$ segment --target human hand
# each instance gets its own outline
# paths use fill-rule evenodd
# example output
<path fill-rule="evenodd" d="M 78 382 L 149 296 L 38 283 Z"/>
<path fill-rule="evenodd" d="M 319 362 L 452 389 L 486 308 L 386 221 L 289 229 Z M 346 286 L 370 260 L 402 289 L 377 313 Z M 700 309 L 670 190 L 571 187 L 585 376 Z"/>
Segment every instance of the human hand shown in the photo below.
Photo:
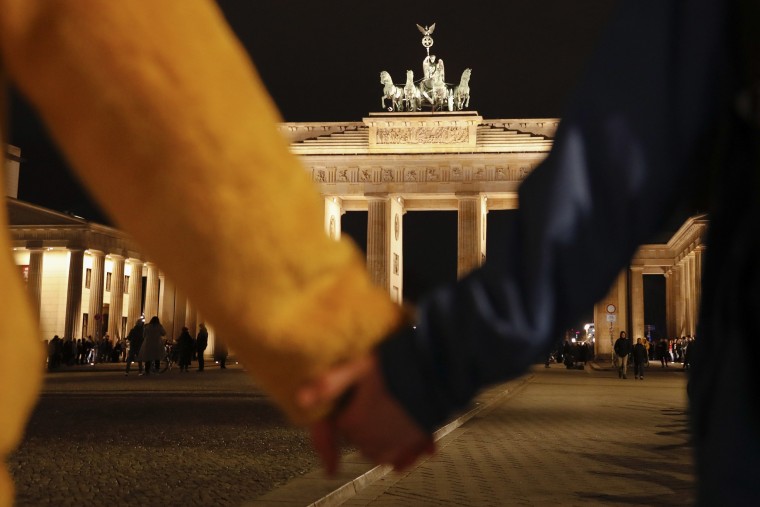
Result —
<path fill-rule="evenodd" d="M 310 426 L 313 444 L 330 476 L 337 470 L 339 438 L 343 438 L 357 447 L 367 457 L 378 464 L 390 464 L 397 470 L 402 470 L 410 466 L 424 453 L 433 454 L 435 445 L 431 436 L 424 432 L 387 390 L 375 355 L 371 354 L 336 367 L 297 392 L 298 404 L 305 410 L 337 399 L 337 404 L 332 414 Z"/>

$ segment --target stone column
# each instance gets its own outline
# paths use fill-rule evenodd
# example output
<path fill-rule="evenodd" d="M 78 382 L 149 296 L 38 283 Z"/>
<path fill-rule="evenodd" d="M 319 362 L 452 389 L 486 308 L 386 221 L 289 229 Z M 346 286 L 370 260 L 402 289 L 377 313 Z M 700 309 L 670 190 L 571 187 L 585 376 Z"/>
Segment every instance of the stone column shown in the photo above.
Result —
<path fill-rule="evenodd" d="M 393 196 L 390 200 L 388 221 L 390 225 L 389 251 L 390 271 L 390 295 L 392 300 L 399 304 L 403 304 L 403 228 L 404 202 L 400 196 Z"/>
<path fill-rule="evenodd" d="M 197 315 L 196 310 L 193 304 L 188 300 L 187 301 L 185 313 L 186 314 L 185 321 L 190 333 L 193 338 L 195 338 L 198 331 L 197 324 Z"/>
<path fill-rule="evenodd" d="M 684 331 L 680 334 L 691 334 L 693 318 L 692 313 L 692 304 L 691 281 L 692 279 L 691 268 L 688 254 L 684 256 L 682 261 L 683 269 L 682 283 L 684 292 Z"/>
<path fill-rule="evenodd" d="M 160 288 L 158 312 L 159 318 L 167 334 L 167 338 L 176 338 L 174 326 L 175 316 L 175 301 L 176 293 L 174 284 L 168 280 L 163 272 L 159 273 L 160 282 Z"/>
<path fill-rule="evenodd" d="M 127 326 L 129 330 L 134 326 L 142 314 L 142 277 L 143 263 L 139 260 L 135 259 L 130 261 L 131 271 L 128 290 L 129 296 L 129 302 Z"/>
<path fill-rule="evenodd" d="M 38 324 L 39 322 L 41 307 L 41 296 L 43 273 L 44 248 L 40 247 L 28 247 L 29 253 L 29 269 L 28 274 L 27 289 L 30 299 L 33 312 Z"/>
<path fill-rule="evenodd" d="M 698 315 L 698 301 L 696 287 L 696 281 L 697 277 L 696 270 L 696 251 L 691 251 L 688 256 L 689 274 L 689 292 L 690 296 L 689 303 L 690 308 L 689 335 L 694 336 L 696 333 L 696 327 Z"/>
<path fill-rule="evenodd" d="M 123 307 L 124 282 L 125 260 L 123 256 L 111 254 L 112 264 L 111 298 L 110 297 L 109 318 L 108 333 L 112 340 L 124 337 L 122 331 L 122 319 L 124 314 Z"/>
<path fill-rule="evenodd" d="M 672 268 L 667 270 L 665 274 L 666 286 L 666 326 L 665 333 L 667 337 L 673 336 L 675 333 L 676 324 L 675 311 L 675 294 L 674 287 L 675 287 L 673 270 Z"/>
<path fill-rule="evenodd" d="M 66 307 L 64 330 L 64 338 L 70 338 L 75 340 L 79 337 L 77 332 L 79 328 L 81 320 L 81 314 L 83 279 L 84 250 L 81 248 L 69 248 L 69 265 Z"/>
<path fill-rule="evenodd" d="M 676 322 L 673 336 L 669 336 L 668 338 L 673 338 L 682 334 L 684 334 L 685 324 L 685 298 L 682 280 L 683 280 L 683 268 L 680 259 L 674 268 L 675 313 L 675 322 Z"/>
<path fill-rule="evenodd" d="M 147 322 L 154 316 L 158 316 L 159 286 L 159 275 L 157 266 L 151 262 L 146 262 L 145 266 L 147 269 L 147 276 L 146 293 L 144 313 Z"/>
<path fill-rule="evenodd" d="M 390 292 L 390 269 L 389 250 L 390 234 L 389 219 L 390 199 L 386 194 L 377 196 L 368 196 L 368 222 L 367 245 L 367 267 L 372 281 L 378 286 Z"/>
<path fill-rule="evenodd" d="M 103 336 L 104 331 L 102 327 L 103 291 L 104 293 L 104 274 L 105 256 L 104 252 L 94 250 L 90 250 L 92 262 L 90 282 L 90 291 L 88 329 L 88 334 L 95 340 Z"/>
<path fill-rule="evenodd" d="M 174 314 L 174 334 L 173 338 L 177 338 L 181 332 L 183 327 L 187 326 L 186 321 L 187 298 L 183 292 L 178 289 L 175 289 Z"/>
<path fill-rule="evenodd" d="M 616 278 L 611 286 L 607 295 L 594 305 L 594 317 L 596 337 L 595 344 L 595 354 L 599 356 L 606 356 L 611 358 L 614 342 L 619 335 L 619 331 L 626 331 L 627 321 L 628 278 L 627 270 L 623 270 Z M 614 306 L 614 313 L 607 310 L 609 304 Z"/>
<path fill-rule="evenodd" d="M 386 194 L 368 196 L 367 264 L 370 275 L 374 283 L 388 291 L 392 300 L 401 304 L 403 300 L 403 222 L 404 206 L 403 199 L 399 196 L 390 196 Z"/>
<path fill-rule="evenodd" d="M 630 335 L 634 343 L 637 338 L 643 338 L 645 321 L 644 316 L 644 302 L 643 279 L 643 267 L 637 266 L 630 267 L 631 275 L 631 323 L 632 327 Z"/>
<path fill-rule="evenodd" d="M 325 197 L 325 230 L 327 235 L 334 240 L 339 240 L 341 236 L 341 217 L 345 212 L 343 208 L 343 204 L 342 199 L 335 197 Z"/>
<path fill-rule="evenodd" d="M 698 246 L 695 251 L 695 267 L 694 271 L 695 281 L 695 306 L 697 310 L 697 316 L 699 316 L 699 309 L 701 304 L 702 288 L 703 253 L 704 251 L 704 246 Z"/>
<path fill-rule="evenodd" d="M 486 218 L 487 210 L 485 197 L 477 193 L 458 193 L 458 261 L 457 272 L 458 278 L 461 278 L 484 263 L 486 254 Z"/>

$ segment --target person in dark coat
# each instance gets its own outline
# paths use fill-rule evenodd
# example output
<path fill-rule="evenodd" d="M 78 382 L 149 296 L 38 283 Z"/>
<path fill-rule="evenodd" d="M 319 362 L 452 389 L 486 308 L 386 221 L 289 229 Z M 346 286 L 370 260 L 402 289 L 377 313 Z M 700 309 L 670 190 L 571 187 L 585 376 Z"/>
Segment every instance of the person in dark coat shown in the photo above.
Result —
<path fill-rule="evenodd" d="M 669 353 L 668 347 L 668 343 L 667 339 L 663 338 L 658 343 L 656 348 L 657 354 L 661 362 L 662 367 L 664 368 L 668 366 L 670 358 Z"/>
<path fill-rule="evenodd" d="M 204 357 L 205 351 L 208 345 L 208 332 L 206 327 L 204 323 L 200 323 L 199 327 L 199 331 L 196 338 L 195 347 L 198 363 L 198 371 L 200 372 L 204 371 L 205 361 Z"/>
<path fill-rule="evenodd" d="M 159 373 L 160 362 L 166 354 L 163 337 L 167 335 L 157 316 L 153 316 L 148 324 L 144 326 L 144 340 L 137 358 L 144 362 L 145 368 L 144 374 L 149 376 L 152 363 L 155 367 L 155 372 Z"/>
<path fill-rule="evenodd" d="M 144 321 L 139 318 L 134 327 L 130 331 L 126 338 L 129 345 L 128 354 L 126 360 L 126 366 L 125 375 L 128 375 L 130 371 L 132 362 L 137 361 L 138 363 L 139 373 L 143 373 L 143 367 L 141 362 L 136 360 L 143 342 Z"/>
<path fill-rule="evenodd" d="M 183 327 L 180 335 L 177 340 L 178 356 L 178 361 L 181 372 L 187 372 L 192 359 L 193 352 L 195 347 L 194 341 L 187 327 Z"/>
<path fill-rule="evenodd" d="M 627 364 L 628 356 L 631 352 L 631 343 L 626 334 L 625 331 L 621 331 L 619 336 L 614 345 L 614 352 L 618 357 L 620 362 L 619 371 L 619 378 L 627 379 Z"/>
<path fill-rule="evenodd" d="M 646 347 L 642 342 L 642 338 L 638 338 L 636 344 L 633 349 L 633 359 L 634 365 L 635 379 L 643 380 L 644 365 L 646 364 L 648 360 Z"/>

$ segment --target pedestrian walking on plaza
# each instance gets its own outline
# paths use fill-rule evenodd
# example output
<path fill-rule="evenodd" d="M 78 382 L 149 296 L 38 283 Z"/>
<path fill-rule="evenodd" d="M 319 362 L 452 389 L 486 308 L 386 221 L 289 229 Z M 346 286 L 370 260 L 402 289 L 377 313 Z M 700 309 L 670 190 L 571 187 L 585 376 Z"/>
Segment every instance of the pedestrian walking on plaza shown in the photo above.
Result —
<path fill-rule="evenodd" d="M 195 346 L 194 341 L 187 327 L 183 327 L 180 335 L 177 340 L 178 358 L 179 367 L 181 372 L 187 372 L 192 360 L 192 357 Z"/>
<path fill-rule="evenodd" d="M 614 345 L 614 351 L 620 362 L 619 371 L 619 378 L 627 379 L 627 360 L 631 350 L 631 343 L 627 337 L 625 331 L 621 331 L 619 336 Z"/>
<path fill-rule="evenodd" d="M 157 316 L 153 316 L 148 324 L 144 326 L 144 331 L 143 333 L 144 339 L 138 355 L 138 360 L 143 362 L 145 369 L 144 374 L 149 376 L 152 362 L 155 367 L 155 372 L 157 375 L 160 371 L 160 362 L 166 353 L 162 337 L 166 336 L 166 332 Z"/>
<path fill-rule="evenodd" d="M 643 380 L 644 365 L 648 362 L 647 350 L 643 342 L 642 338 L 638 338 L 636 344 L 633 348 L 633 359 L 635 374 L 635 379 Z"/>
<path fill-rule="evenodd" d="M 208 345 L 208 332 L 206 327 L 204 323 L 200 323 L 199 327 L 199 331 L 197 335 L 195 345 L 198 363 L 198 372 L 204 371 L 205 361 L 204 357 L 205 351 Z"/>
<path fill-rule="evenodd" d="M 143 371 L 143 367 L 141 362 L 137 358 L 144 339 L 143 335 L 144 331 L 144 321 L 139 318 L 134 327 L 130 331 L 126 338 L 129 345 L 128 354 L 127 353 L 125 375 L 128 375 L 130 371 L 132 362 L 137 361 L 140 375 Z"/>

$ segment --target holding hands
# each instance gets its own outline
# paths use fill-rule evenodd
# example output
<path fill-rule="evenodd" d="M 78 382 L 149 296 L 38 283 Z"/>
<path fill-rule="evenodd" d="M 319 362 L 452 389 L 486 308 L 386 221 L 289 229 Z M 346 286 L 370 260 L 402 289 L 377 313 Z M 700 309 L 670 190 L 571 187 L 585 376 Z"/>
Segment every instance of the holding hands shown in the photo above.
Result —
<path fill-rule="evenodd" d="M 397 470 L 402 470 L 410 466 L 424 453 L 433 454 L 434 444 L 432 437 L 421 428 L 387 390 L 378 362 L 377 356 L 373 353 L 337 366 L 300 389 L 297 394 L 297 404 L 304 410 L 333 401 L 337 403 L 332 413 L 310 427 L 313 443 L 329 475 L 337 470 L 339 455 L 338 451 L 340 439 L 344 439 L 357 447 L 364 455 L 378 464 L 390 464 Z"/>

